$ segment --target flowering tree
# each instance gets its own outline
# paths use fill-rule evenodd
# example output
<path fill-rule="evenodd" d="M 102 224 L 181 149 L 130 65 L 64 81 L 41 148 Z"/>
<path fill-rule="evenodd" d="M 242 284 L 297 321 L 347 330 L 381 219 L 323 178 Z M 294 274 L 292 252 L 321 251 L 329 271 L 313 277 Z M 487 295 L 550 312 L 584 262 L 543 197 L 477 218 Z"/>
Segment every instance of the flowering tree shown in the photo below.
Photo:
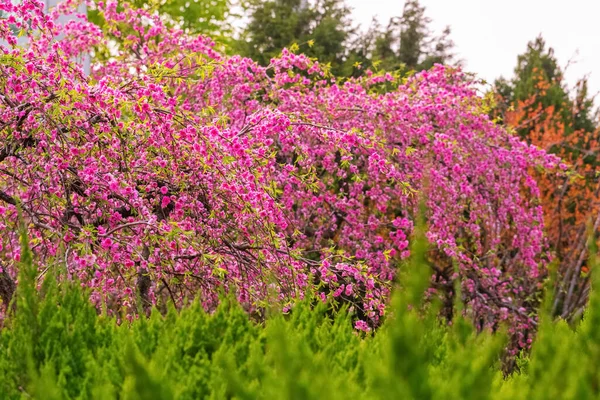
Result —
<path fill-rule="evenodd" d="M 315 60 L 285 51 L 265 68 L 245 58 L 224 56 L 215 51 L 210 40 L 165 27 L 158 16 L 112 2 L 93 4 L 106 22 L 104 33 L 81 17 L 62 26 L 54 22 L 58 14 L 70 10 L 69 2 L 46 16 L 37 0 L 26 0 L 19 5 L 0 0 L 0 9 L 14 16 L 0 21 L 0 37 L 9 44 L 2 47 L 0 77 L 2 148 L 0 152 L 0 209 L 2 280 L 3 301 L 9 300 L 19 257 L 16 223 L 19 206 L 26 221 L 41 273 L 57 267 L 92 289 L 92 301 L 114 314 L 131 316 L 137 307 L 170 302 L 179 306 L 194 295 L 209 309 L 218 301 L 219 287 L 234 293 L 250 311 L 260 313 L 267 299 L 278 298 L 286 308 L 309 288 L 325 299 L 329 297 L 351 303 L 358 315 L 357 328 L 368 330 L 379 323 L 395 272 L 410 254 L 408 249 L 420 198 L 425 199 L 436 293 L 446 300 L 446 314 L 451 316 L 454 281 L 461 281 L 464 300 L 482 329 L 509 318 L 515 329 L 518 346 L 526 346 L 526 330 L 535 324 L 536 297 L 544 270 L 543 220 L 536 183 L 529 174 L 530 168 L 556 168 L 558 159 L 518 140 L 490 121 L 470 79 L 458 70 L 440 66 L 399 83 L 391 75 L 367 73 L 364 78 L 339 83 Z M 81 52 L 110 51 L 110 59 L 94 65 L 88 78 L 72 60 Z M 28 47 L 17 47 L 12 27 L 27 28 Z M 132 32 L 120 41 L 108 40 L 122 32 Z"/>

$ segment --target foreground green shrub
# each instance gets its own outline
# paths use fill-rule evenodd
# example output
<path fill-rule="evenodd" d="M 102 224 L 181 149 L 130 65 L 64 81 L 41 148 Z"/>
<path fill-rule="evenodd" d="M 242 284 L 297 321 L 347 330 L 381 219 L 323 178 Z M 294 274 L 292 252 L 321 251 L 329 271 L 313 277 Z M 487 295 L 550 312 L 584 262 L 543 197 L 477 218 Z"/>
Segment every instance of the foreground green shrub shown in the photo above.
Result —
<path fill-rule="evenodd" d="M 422 259 L 423 249 L 416 249 L 412 265 L 406 266 L 401 280 L 406 286 L 396 294 L 390 318 L 375 335 L 360 333 L 351 328 L 352 311 L 346 309 L 332 317 L 327 305 L 309 301 L 301 302 L 288 315 L 272 314 L 261 324 L 253 323 L 235 302 L 225 299 L 216 312 L 209 315 L 197 304 L 178 312 L 171 310 L 164 316 L 155 311 L 149 319 L 140 319 L 118 326 L 113 319 L 98 315 L 81 288 L 67 285 L 57 286 L 55 279 L 46 279 L 40 291 L 35 288 L 37 275 L 25 240 L 15 312 L 0 333 L 0 399 L 200 399 L 204 398 L 275 399 L 430 399 L 545 399 L 590 398 L 598 396 L 600 379 L 596 362 L 600 357 L 600 295 L 595 291 L 591 297 L 590 311 L 575 331 L 563 322 L 555 323 L 544 317 L 530 358 L 521 360 L 521 372 L 504 380 L 500 368 L 504 335 L 477 334 L 467 319 L 458 316 L 449 327 L 439 325 L 434 304 L 423 305 L 420 294 L 426 286 L 429 273 Z"/>

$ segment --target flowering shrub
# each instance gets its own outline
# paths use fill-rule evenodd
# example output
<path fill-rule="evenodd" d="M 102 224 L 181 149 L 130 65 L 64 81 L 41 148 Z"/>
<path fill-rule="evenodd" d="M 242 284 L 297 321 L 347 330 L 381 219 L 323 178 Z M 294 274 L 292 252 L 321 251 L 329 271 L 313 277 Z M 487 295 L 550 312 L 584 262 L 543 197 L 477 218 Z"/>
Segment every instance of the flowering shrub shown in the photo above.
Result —
<path fill-rule="evenodd" d="M 37 0 L 24 0 L 19 6 L 0 0 L 0 10 L 19 17 L 0 20 L 1 55 L 0 76 L 2 148 L 0 152 L 0 211 L 2 279 L 8 288 L 15 274 L 20 249 L 15 229 L 19 205 L 27 222 L 40 272 L 59 267 L 92 289 L 92 302 L 118 315 L 132 316 L 136 307 L 171 302 L 179 306 L 194 295 L 210 310 L 217 304 L 219 287 L 235 293 L 249 311 L 259 313 L 274 295 L 287 308 L 293 298 L 312 288 L 324 299 L 331 297 L 350 303 L 359 317 L 356 327 L 367 331 L 379 323 L 395 272 L 410 253 L 408 249 L 420 198 L 425 200 L 435 292 L 445 298 L 451 313 L 454 281 L 462 282 L 463 297 L 479 327 L 495 327 L 499 320 L 511 319 L 519 348 L 528 344 L 524 328 L 531 328 L 545 262 L 542 209 L 538 204 L 538 189 L 528 170 L 556 168 L 558 159 L 517 140 L 487 118 L 472 79 L 458 70 L 438 66 L 399 83 L 389 74 L 367 73 L 364 78 L 338 83 L 319 62 L 285 51 L 264 69 L 248 59 L 222 56 L 213 49 L 210 38 L 187 36 L 181 31 L 164 27 L 160 17 L 112 2 L 94 4 L 106 22 L 104 32 L 81 16 L 63 26 L 53 21 L 72 6 L 67 2 L 47 16 Z M 93 66 L 89 78 L 72 59 L 96 48 L 113 56 Z M 27 47 L 17 47 L 14 27 L 26 29 Z M 121 41 L 108 39 L 129 32 Z M 10 290 L 1 291 L 6 303 Z"/>

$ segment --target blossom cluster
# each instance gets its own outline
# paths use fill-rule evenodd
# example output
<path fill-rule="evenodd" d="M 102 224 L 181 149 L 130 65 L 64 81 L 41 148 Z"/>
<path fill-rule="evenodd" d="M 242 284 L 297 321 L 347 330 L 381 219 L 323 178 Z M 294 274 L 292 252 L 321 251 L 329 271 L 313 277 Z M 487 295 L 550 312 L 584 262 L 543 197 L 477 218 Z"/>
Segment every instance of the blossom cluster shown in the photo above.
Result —
<path fill-rule="evenodd" d="M 453 296 L 453 283 L 459 281 L 470 313 L 486 327 L 507 319 L 520 328 L 535 324 L 533 313 L 546 259 L 542 211 L 531 169 L 555 169 L 559 160 L 513 137 L 486 116 L 473 79 L 459 70 L 440 66 L 401 81 L 390 74 L 368 71 L 364 77 L 339 82 L 317 61 L 285 50 L 265 68 L 246 58 L 219 54 L 210 39 L 165 26 L 159 16 L 112 1 L 93 3 L 107 23 L 102 30 L 81 16 L 61 26 L 56 17 L 73 9 L 68 1 L 46 16 L 39 0 L 25 0 L 18 5 L 0 0 L 0 10 L 14 17 L 0 19 L 0 109 L 0 230 L 0 263 L 7 276 L 14 277 L 18 267 L 17 208 L 22 208 L 41 273 L 53 267 L 92 289 L 92 301 L 114 313 L 131 317 L 139 305 L 173 303 L 178 307 L 194 296 L 210 309 L 217 303 L 220 289 L 233 292 L 250 311 L 260 313 L 273 298 L 289 308 L 294 298 L 312 289 L 318 297 L 351 304 L 358 316 L 357 329 L 368 330 L 379 324 L 396 272 L 410 255 L 410 243 L 420 202 L 425 201 L 435 294 Z M 88 77 L 76 63 L 78 55 L 102 51 L 110 56 L 96 60 Z M 23 28 L 27 46 L 17 45 L 16 33 Z M 526 337 L 521 334 L 519 346 L 526 346 Z"/>

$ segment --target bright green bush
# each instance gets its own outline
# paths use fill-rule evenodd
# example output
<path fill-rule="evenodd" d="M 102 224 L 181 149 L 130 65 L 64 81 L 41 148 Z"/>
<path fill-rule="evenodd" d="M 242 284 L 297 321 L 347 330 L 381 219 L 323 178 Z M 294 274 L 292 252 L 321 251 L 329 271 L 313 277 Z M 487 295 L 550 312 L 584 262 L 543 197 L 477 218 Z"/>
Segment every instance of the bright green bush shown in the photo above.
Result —
<path fill-rule="evenodd" d="M 429 278 L 419 248 L 401 279 L 406 286 L 396 294 L 388 320 L 376 334 L 356 332 L 351 325 L 351 309 L 333 315 L 325 303 L 302 301 L 287 315 L 273 313 L 261 324 L 253 323 L 237 303 L 225 299 L 216 312 L 209 315 L 197 304 L 178 312 L 171 310 L 163 317 L 156 311 L 151 316 L 118 326 L 113 319 L 98 314 L 81 288 L 47 277 L 41 290 L 36 290 L 36 273 L 25 239 L 15 313 L 0 332 L 0 399 L 222 399 L 226 398 L 257 399 L 542 399 L 594 398 L 600 393 L 600 376 L 596 362 L 600 357 L 600 294 L 595 291 L 591 297 L 590 311 L 576 329 L 542 318 L 539 334 L 529 359 L 520 360 L 521 372 L 504 380 L 500 369 L 503 335 L 477 334 L 467 319 L 458 316 L 449 327 L 439 325 L 434 304 L 423 305 L 420 296 Z"/>

